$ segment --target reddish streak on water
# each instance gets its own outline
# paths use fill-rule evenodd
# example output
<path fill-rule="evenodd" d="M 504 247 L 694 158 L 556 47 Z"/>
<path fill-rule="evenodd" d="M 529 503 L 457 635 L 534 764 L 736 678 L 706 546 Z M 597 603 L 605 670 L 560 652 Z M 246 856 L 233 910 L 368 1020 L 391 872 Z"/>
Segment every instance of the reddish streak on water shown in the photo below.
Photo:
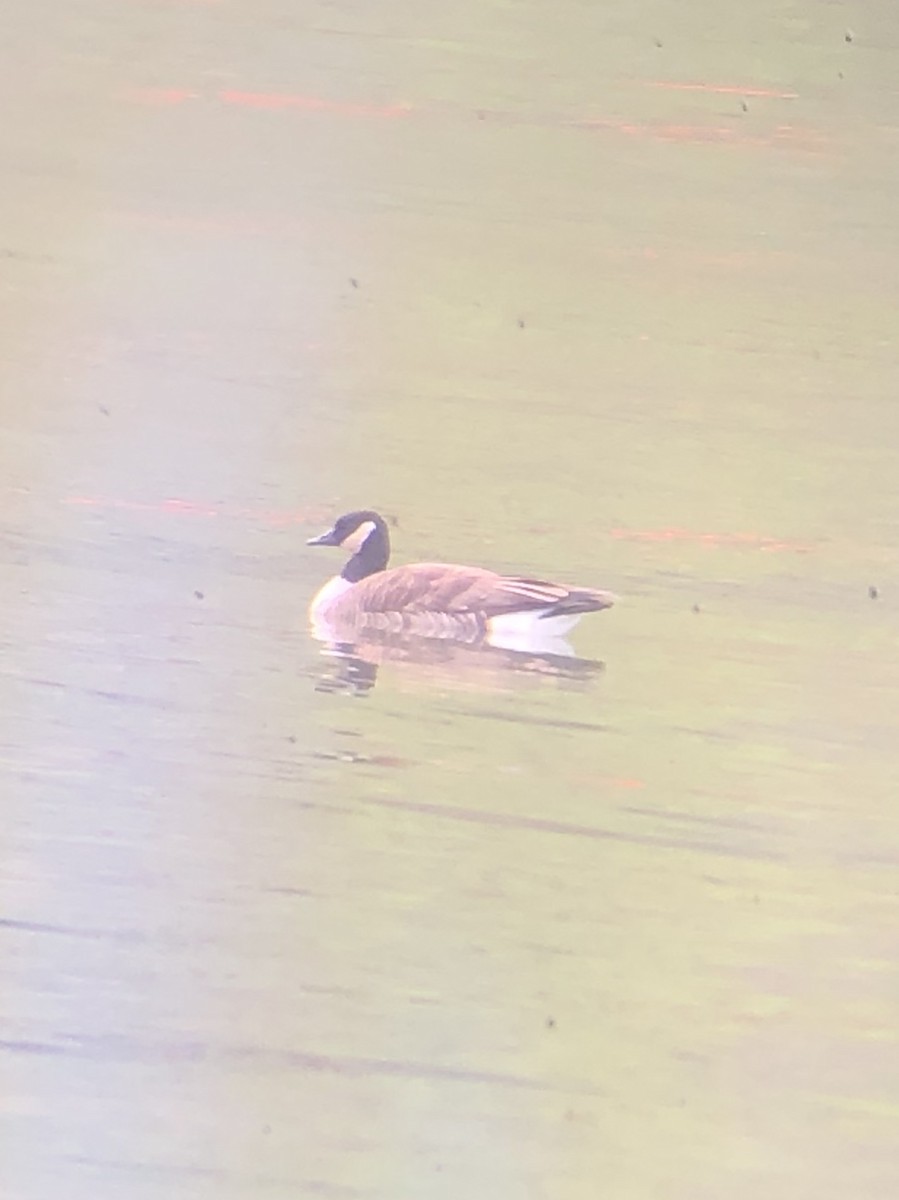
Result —
<path fill-rule="evenodd" d="M 200 99 L 200 93 L 180 88 L 142 88 L 127 93 L 130 99 L 143 103 L 160 106 L 172 106 L 181 104 L 189 100 Z"/>
<path fill-rule="evenodd" d="M 751 532 L 704 532 L 675 528 L 665 528 L 654 530 L 634 530 L 618 528 L 610 531 L 614 539 L 648 542 L 692 542 L 711 548 L 754 549 L 771 552 L 808 553 L 813 549 L 812 544 L 786 539 L 782 539 Z"/>
<path fill-rule="evenodd" d="M 91 508 L 146 512 L 182 516 L 252 520 L 260 523 L 280 526 L 300 524 L 329 519 L 332 514 L 331 507 L 325 506 L 295 510 L 260 509 L 172 497 L 148 501 L 87 496 L 70 496 L 63 501 L 68 505 Z M 771 552 L 806 553 L 814 549 L 811 544 L 750 532 L 706 532 L 676 528 L 641 530 L 615 528 L 610 531 L 610 537 L 619 540 L 660 543 L 671 542 L 690 542 L 713 548 L 757 549 Z"/>
<path fill-rule="evenodd" d="M 226 104 L 267 110 L 298 109 L 312 111 L 327 111 L 349 116 L 401 117 L 408 115 L 412 111 L 409 105 L 372 105 L 331 101 L 318 97 L 284 94 L 229 90 L 218 93 L 219 99 Z"/>
<path fill-rule="evenodd" d="M 606 132 L 658 141 L 703 144 L 779 147 L 808 152 L 821 151 L 826 141 L 817 131 L 779 124 L 765 133 L 755 128 L 750 134 L 741 123 L 730 125 L 675 124 L 653 121 L 635 123 L 612 118 L 525 114 L 477 109 L 477 118 L 502 123 L 557 124 L 577 129 Z M 395 119 L 409 116 L 416 111 L 410 104 L 370 104 L 335 100 L 313 95 L 230 89 L 206 93 L 183 88 L 144 88 L 131 91 L 129 96 L 133 101 L 159 107 L 173 107 L 196 101 L 211 101 L 227 106 L 266 112 L 288 112 L 328 114 L 354 118 Z M 656 88 L 775 98 L 793 98 L 798 94 L 767 89 L 722 85 L 653 81 L 645 85 Z"/>
<path fill-rule="evenodd" d="M 697 82 L 653 81 L 647 81 L 646 86 L 659 89 L 685 91 L 700 91 L 719 94 L 737 95 L 747 97 L 759 97 L 781 99 L 791 99 L 798 98 L 798 93 L 791 91 L 783 91 L 775 89 L 748 87 L 733 85 L 716 84 Z"/>
<path fill-rule="evenodd" d="M 666 142 L 688 143 L 693 144 L 770 147 L 782 147 L 805 152 L 820 152 L 826 148 L 825 138 L 815 130 L 803 129 L 788 125 L 778 125 L 769 132 L 748 134 L 739 124 L 724 126 L 700 125 L 685 125 L 650 122 L 645 124 L 595 118 L 571 122 L 574 127 L 595 131 L 615 132 L 628 136 Z"/>

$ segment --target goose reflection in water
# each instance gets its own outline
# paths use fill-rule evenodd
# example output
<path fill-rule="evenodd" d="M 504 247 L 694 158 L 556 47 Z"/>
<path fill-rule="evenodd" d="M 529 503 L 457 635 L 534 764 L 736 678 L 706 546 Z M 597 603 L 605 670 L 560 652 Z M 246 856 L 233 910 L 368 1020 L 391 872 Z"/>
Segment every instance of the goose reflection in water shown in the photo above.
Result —
<path fill-rule="evenodd" d="M 603 662 L 577 657 L 569 643 L 562 637 L 535 638 L 530 646 L 521 634 L 514 645 L 497 644 L 483 635 L 466 640 L 455 636 L 427 637 L 400 631 L 340 628 L 319 622 L 313 624 L 313 636 L 322 643 L 322 654 L 328 664 L 316 683 L 317 690 L 365 695 L 375 686 L 382 666 L 406 683 L 489 691 L 549 681 L 567 689 L 583 689 L 603 671 Z"/>

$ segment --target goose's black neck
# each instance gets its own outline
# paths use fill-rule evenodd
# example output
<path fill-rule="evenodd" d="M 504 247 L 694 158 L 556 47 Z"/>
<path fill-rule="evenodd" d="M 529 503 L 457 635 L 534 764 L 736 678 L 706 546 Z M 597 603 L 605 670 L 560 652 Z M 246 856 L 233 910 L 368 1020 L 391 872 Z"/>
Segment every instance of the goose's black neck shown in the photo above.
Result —
<path fill-rule="evenodd" d="M 354 555 L 348 560 L 341 572 L 341 577 L 351 583 L 355 583 L 386 568 L 390 554 L 390 545 L 387 524 L 379 514 L 373 512 L 365 513 L 365 519 L 372 524 L 373 528 Z"/>

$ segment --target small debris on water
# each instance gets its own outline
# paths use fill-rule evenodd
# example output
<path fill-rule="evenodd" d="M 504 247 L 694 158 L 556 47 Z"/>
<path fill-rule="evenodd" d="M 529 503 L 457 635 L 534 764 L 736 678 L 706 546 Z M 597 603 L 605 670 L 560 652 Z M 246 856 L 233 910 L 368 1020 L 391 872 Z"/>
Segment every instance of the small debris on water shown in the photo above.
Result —
<path fill-rule="evenodd" d="M 847 44 L 852 43 L 854 39 L 854 34 L 851 29 L 847 29 L 845 34 L 844 39 Z"/>
<path fill-rule="evenodd" d="M 556 1022 L 553 1017 L 548 1017 L 545 1022 L 546 1028 L 550 1029 L 555 1028 Z"/>
<path fill-rule="evenodd" d="M 700 605 L 696 602 L 692 607 L 692 612 L 695 614 L 699 614 L 701 611 Z"/>
<path fill-rule="evenodd" d="M 749 109 L 748 104 L 745 99 L 741 99 L 741 108 L 744 113 L 748 113 Z"/>
<path fill-rule="evenodd" d="M 397 756 L 387 755 L 369 755 L 346 750 L 338 751 L 312 751 L 312 757 L 321 760 L 382 767 L 396 768 L 410 766 L 410 761 Z"/>
<path fill-rule="evenodd" d="M 517 324 L 520 329 L 524 329 L 525 327 L 525 323 L 523 319 L 518 317 Z"/>
<path fill-rule="evenodd" d="M 869 598 L 873 600 L 879 598 L 879 591 L 877 587 L 871 584 L 868 589 L 868 594 Z"/>
<path fill-rule="evenodd" d="M 196 600 L 201 600 L 205 599 L 205 594 L 199 590 L 195 590 L 193 594 Z"/>
<path fill-rule="evenodd" d="M 358 279 L 354 277 L 349 277 L 349 281 L 352 287 L 358 289 L 359 285 Z"/>

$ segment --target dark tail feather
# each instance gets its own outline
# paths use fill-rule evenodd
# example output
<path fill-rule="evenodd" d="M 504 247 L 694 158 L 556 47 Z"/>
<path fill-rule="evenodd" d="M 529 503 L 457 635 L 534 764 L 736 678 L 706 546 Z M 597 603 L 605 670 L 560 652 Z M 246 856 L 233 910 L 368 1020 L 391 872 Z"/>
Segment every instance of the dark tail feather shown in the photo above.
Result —
<path fill-rule="evenodd" d="M 557 602 L 550 608 L 541 614 L 541 619 L 548 619 L 552 617 L 597 611 L 611 607 L 615 602 L 616 598 L 614 594 L 610 592 L 591 589 L 572 589 L 566 597 Z"/>

